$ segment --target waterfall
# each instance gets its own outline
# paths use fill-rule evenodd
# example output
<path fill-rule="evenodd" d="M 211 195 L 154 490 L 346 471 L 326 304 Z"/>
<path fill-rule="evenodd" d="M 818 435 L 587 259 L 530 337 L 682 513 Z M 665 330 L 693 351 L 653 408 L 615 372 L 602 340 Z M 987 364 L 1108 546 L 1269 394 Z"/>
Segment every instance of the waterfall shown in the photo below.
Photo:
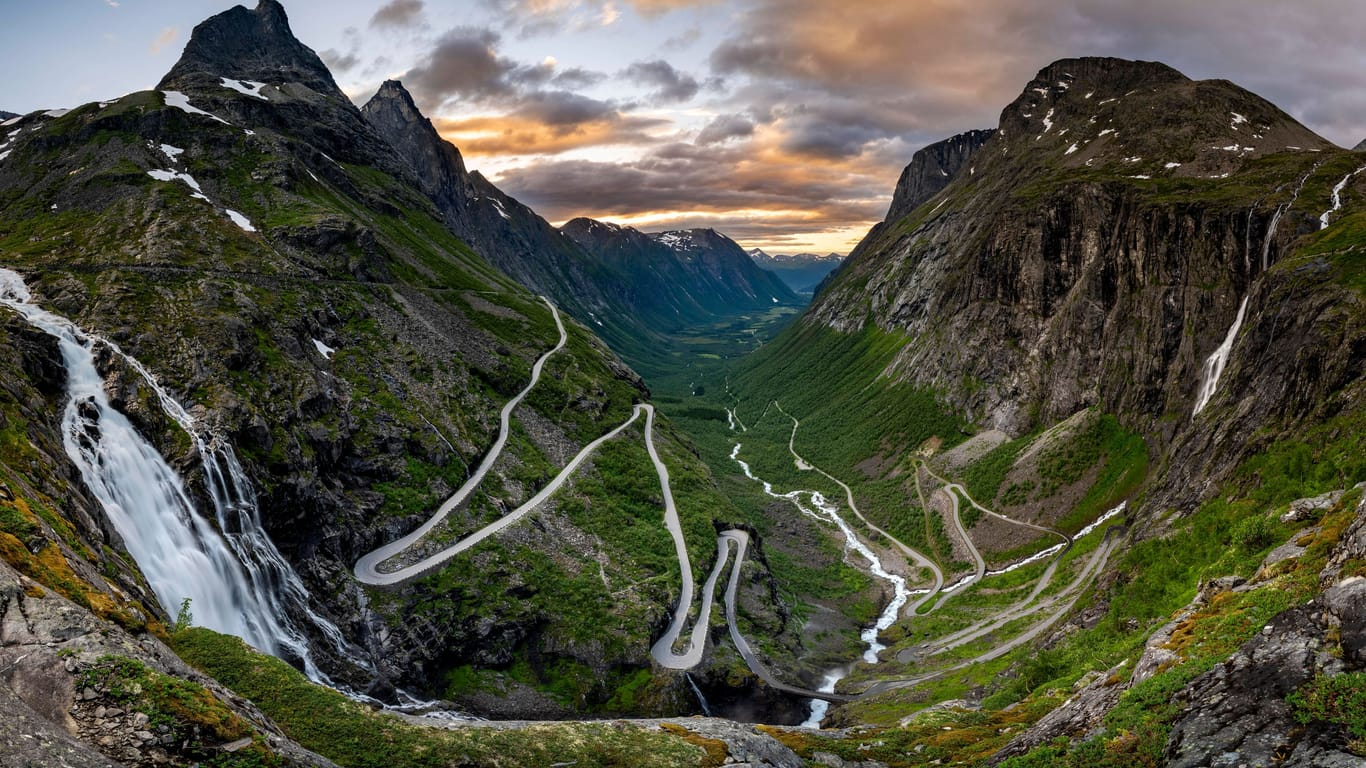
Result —
<path fill-rule="evenodd" d="M 229 443 L 207 432 L 138 362 L 109 341 L 83 331 L 72 322 L 30 303 L 31 296 L 20 274 L 0 268 L 0 303 L 18 311 L 31 325 L 58 339 L 67 374 L 67 403 L 62 422 L 64 449 L 104 508 L 164 610 L 174 616 L 182 599 L 189 597 L 196 624 L 241 638 L 261 650 L 300 664 L 313 681 L 328 682 L 313 660 L 307 637 L 290 617 L 290 610 L 305 617 L 343 655 L 359 662 L 338 628 L 311 608 L 311 598 L 302 582 L 265 533 L 254 490 Z M 198 511 L 179 476 L 121 413 L 110 405 L 92 355 L 96 344 L 103 344 L 129 364 L 156 394 L 163 409 L 192 439 L 203 462 L 206 484 L 214 507 L 217 530 Z"/>
<path fill-rule="evenodd" d="M 685 673 L 685 676 L 702 709 L 704 715 L 709 717 L 713 716 L 713 712 L 708 702 L 702 692 L 693 679 L 690 674 Z"/>
<path fill-rule="evenodd" d="M 1202 383 L 1195 407 L 1192 415 L 1198 414 L 1208 403 L 1216 392 L 1219 379 L 1227 363 L 1238 332 L 1244 319 L 1248 298 L 1244 296 L 1234 321 L 1222 343 L 1205 361 Z"/>

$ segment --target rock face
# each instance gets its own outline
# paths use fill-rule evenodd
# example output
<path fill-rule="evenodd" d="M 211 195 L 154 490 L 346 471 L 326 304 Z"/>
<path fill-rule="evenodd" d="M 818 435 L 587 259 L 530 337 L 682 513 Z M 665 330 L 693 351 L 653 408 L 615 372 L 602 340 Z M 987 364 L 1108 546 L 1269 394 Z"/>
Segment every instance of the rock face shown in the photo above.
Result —
<path fill-rule="evenodd" d="M 149 635 L 134 636 L 28 579 L 0 560 L 0 713 L 0 764 L 36 768 L 137 768 L 156 765 L 188 765 L 201 760 L 190 755 L 222 753 L 222 746 L 205 732 L 203 741 L 190 725 L 165 716 L 153 724 L 147 714 L 118 706 L 106 691 L 82 683 L 84 673 L 112 655 L 192 685 L 223 712 L 240 719 L 285 766 L 335 768 L 334 764 L 290 742 L 271 721 L 249 704 L 184 664 L 170 649 Z M 168 733 L 183 731 L 195 746 L 168 739 Z"/>
<path fill-rule="evenodd" d="M 814 303 L 807 320 L 850 332 L 872 323 L 911 337 L 889 373 L 941 392 L 948 402 L 984 425 L 1016 434 L 1098 404 L 1140 432 L 1163 435 L 1188 422 L 1207 356 L 1219 345 L 1249 290 L 1253 316 L 1269 306 L 1261 298 L 1276 278 L 1260 279 L 1328 202 L 1301 198 L 1291 205 L 1299 181 L 1313 174 L 1333 147 L 1269 103 L 1225 81 L 1191 81 L 1165 65 L 1109 59 L 1078 59 L 1050 64 L 1002 114 L 999 128 L 972 153 L 970 173 L 958 175 L 936 198 L 873 229 Z M 1250 161 L 1275 151 L 1284 159 L 1273 173 Z M 1164 193 L 1170 183 L 1183 186 L 1180 196 Z"/>
<path fill-rule="evenodd" d="M 345 99 L 327 68 L 316 53 L 296 39 L 291 31 L 284 7 L 275 0 L 260 0 L 254 11 L 238 5 L 197 25 L 180 59 L 157 87 L 163 89 L 174 88 L 202 75 L 276 84 L 297 83 L 326 96 Z"/>
<path fill-rule="evenodd" d="M 928 146 L 916 152 L 900 176 L 886 219 L 891 222 L 900 219 L 937 194 L 969 167 L 969 162 L 982 145 L 996 133 L 995 129 L 971 130 Z"/>

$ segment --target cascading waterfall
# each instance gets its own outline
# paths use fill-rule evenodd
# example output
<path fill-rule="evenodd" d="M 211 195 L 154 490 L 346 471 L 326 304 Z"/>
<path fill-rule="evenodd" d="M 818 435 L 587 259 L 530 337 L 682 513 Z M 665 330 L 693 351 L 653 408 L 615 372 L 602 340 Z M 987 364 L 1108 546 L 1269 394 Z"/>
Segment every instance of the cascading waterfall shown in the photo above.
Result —
<path fill-rule="evenodd" d="M 1345 176 L 1332 188 L 1331 192 L 1330 201 L 1331 207 L 1320 216 L 1320 229 L 1326 229 L 1329 225 L 1331 216 L 1341 209 L 1342 203 L 1341 196 L 1347 185 L 1356 175 L 1366 169 L 1366 165 L 1353 171 Z"/>
<path fill-rule="evenodd" d="M 240 637 L 259 649 L 301 664 L 310 678 L 323 683 L 328 680 L 314 663 L 306 635 L 291 621 L 290 610 L 307 617 L 339 653 L 364 666 L 337 627 L 312 609 L 310 596 L 298 576 L 263 531 L 255 493 L 229 443 L 208 434 L 140 363 L 107 340 L 84 332 L 72 322 L 30 303 L 31 296 L 20 274 L 0 268 L 0 303 L 18 311 L 30 324 L 58 339 L 67 372 L 67 404 L 63 420 L 64 449 L 105 509 L 165 611 L 174 615 L 182 599 L 190 598 L 196 624 Z M 215 509 L 218 531 L 197 510 L 178 474 L 109 402 L 92 354 L 96 344 L 103 344 L 128 363 L 156 393 L 163 410 L 189 434 L 203 460 L 207 487 Z"/>
<path fill-rule="evenodd" d="M 1234 321 L 1222 343 L 1207 359 L 1205 363 L 1201 387 L 1192 416 L 1198 414 L 1209 402 L 1217 390 L 1218 382 L 1230 356 L 1238 332 L 1243 322 L 1249 297 L 1244 296 Z"/>

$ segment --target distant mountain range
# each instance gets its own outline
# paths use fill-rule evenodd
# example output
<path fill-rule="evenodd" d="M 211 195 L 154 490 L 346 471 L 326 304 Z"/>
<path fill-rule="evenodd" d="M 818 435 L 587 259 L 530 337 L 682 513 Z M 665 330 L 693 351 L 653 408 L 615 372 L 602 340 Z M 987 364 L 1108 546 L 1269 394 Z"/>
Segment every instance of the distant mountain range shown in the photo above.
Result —
<path fill-rule="evenodd" d="M 841 264 L 843 257 L 835 253 L 821 255 L 812 253 L 786 254 L 772 255 L 758 248 L 748 250 L 751 260 L 761 268 L 774 273 L 795 292 L 806 294 L 813 293 L 821 282 Z"/>
<path fill-rule="evenodd" d="M 520 283 L 547 296 L 597 332 L 634 365 L 658 336 L 726 314 L 780 304 L 798 304 L 802 301 L 786 284 L 755 266 L 735 242 L 711 229 L 653 235 L 588 219 L 574 219 L 559 231 L 528 207 L 503 192 L 477 172 L 467 172 L 458 148 L 443 139 L 418 109 L 407 90 L 398 81 L 387 81 L 361 111 L 367 122 L 394 146 L 441 214 L 446 225 L 481 255 Z"/>

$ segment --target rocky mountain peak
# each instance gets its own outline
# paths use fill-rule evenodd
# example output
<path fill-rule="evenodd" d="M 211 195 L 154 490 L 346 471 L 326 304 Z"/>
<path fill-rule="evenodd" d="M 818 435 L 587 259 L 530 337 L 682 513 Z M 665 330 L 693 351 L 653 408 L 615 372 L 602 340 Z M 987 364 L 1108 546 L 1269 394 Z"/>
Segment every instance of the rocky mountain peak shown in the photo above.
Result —
<path fill-rule="evenodd" d="M 239 5 L 209 18 L 195 27 L 180 59 L 159 84 L 158 88 L 178 88 L 210 81 L 216 83 L 221 77 L 264 82 L 272 84 L 297 83 L 321 94 L 346 100 L 327 68 L 315 52 L 299 41 L 292 33 L 284 7 L 275 0 L 260 0 L 253 11 Z"/>
<path fill-rule="evenodd" d="M 1106 58 L 1063 59 L 1042 69 L 1003 111 L 991 156 L 1028 159 L 1064 168 L 1106 168 L 1132 178 L 1145 179 L 1167 176 L 1222 178 L 1240 168 L 1245 160 L 1286 151 L 1318 151 L 1334 146 L 1264 99 L 1225 80 L 1195 81 L 1162 63 Z"/>
<path fill-rule="evenodd" d="M 995 129 L 971 130 L 930 145 L 916 152 L 899 179 L 887 217 L 889 221 L 900 219 L 947 186 L 968 166 L 969 161 L 981 146 L 996 133 Z"/>
<path fill-rule="evenodd" d="M 1366 151 L 1366 139 L 1364 139 L 1353 147 L 1353 151 Z"/>

